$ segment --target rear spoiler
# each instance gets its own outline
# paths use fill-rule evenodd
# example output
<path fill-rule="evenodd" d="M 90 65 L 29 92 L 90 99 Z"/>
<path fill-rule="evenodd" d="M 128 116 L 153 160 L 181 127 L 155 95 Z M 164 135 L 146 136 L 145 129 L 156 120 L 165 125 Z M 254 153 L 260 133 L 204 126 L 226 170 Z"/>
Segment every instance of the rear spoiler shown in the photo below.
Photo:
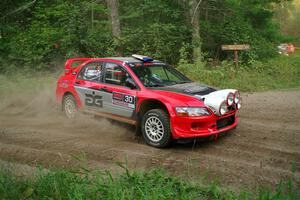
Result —
<path fill-rule="evenodd" d="M 70 58 L 72 59 L 67 59 L 67 62 L 66 60 L 64 68 L 65 74 L 65 75 L 69 75 L 72 74 L 73 70 L 74 69 L 84 62 L 88 61 L 89 60 L 93 58 Z M 72 66 L 74 62 L 78 62 L 79 63 L 75 66 Z"/>

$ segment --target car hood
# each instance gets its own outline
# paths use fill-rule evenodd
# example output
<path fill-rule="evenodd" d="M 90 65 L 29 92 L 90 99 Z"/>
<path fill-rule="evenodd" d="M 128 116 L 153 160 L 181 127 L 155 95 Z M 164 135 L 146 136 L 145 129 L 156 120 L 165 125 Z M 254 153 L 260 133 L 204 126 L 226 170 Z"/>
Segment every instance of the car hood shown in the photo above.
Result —
<path fill-rule="evenodd" d="M 190 83 L 187 83 L 171 85 L 171 86 L 160 87 L 156 87 L 150 88 L 154 90 L 159 90 L 172 92 L 184 94 L 191 96 L 194 96 L 199 99 L 202 96 L 206 95 L 212 92 L 216 91 L 217 90 L 213 88 L 206 85 L 194 82 Z"/>

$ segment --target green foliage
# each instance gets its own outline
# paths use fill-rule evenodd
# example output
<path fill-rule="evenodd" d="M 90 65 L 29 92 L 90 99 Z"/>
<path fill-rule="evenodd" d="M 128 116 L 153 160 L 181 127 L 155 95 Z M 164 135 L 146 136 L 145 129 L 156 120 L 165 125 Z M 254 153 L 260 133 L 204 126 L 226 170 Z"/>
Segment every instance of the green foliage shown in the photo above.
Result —
<path fill-rule="evenodd" d="M 284 42 L 291 42 L 291 41 L 297 45 L 298 47 L 300 44 L 300 28 L 299 24 L 300 20 L 300 0 L 289 0 L 287 1 L 283 1 L 279 4 L 277 4 L 273 5 L 275 12 L 275 17 L 274 17 L 278 22 L 280 26 L 281 32 L 288 36 L 287 38 L 286 36 Z"/>
<path fill-rule="evenodd" d="M 120 40 L 114 40 L 111 33 L 110 12 L 107 8 L 105 0 L 86 1 L 70 0 L 65 1 L 61 0 L 49 1 L 42 0 L 36 1 L 12 1 L 4 0 L 1 4 L 2 17 L 0 19 L 1 30 L 0 45 L 0 73 L 15 68 L 20 68 L 40 70 L 53 68 L 55 64 L 71 57 L 95 57 L 116 56 L 118 52 L 124 55 L 130 55 L 134 53 L 146 54 L 171 64 L 177 64 L 182 56 L 179 50 L 184 48 L 187 55 L 185 55 L 187 62 L 191 62 L 193 44 L 192 43 L 192 30 L 188 10 L 184 1 L 160 0 L 146 1 L 136 0 L 125 0 L 119 1 L 119 12 L 121 28 L 121 36 Z M 268 0 L 264 1 L 238 0 L 203 0 L 199 7 L 200 17 L 201 44 L 204 51 L 202 55 L 206 60 L 213 59 L 223 60 L 232 54 L 220 51 L 221 44 L 248 43 L 252 46 L 251 50 L 241 53 L 241 62 L 251 64 L 252 61 L 274 56 L 277 44 L 286 39 L 277 34 L 279 28 L 273 19 L 273 12 L 270 8 L 271 3 L 278 3 L 279 1 Z"/>
<path fill-rule="evenodd" d="M 216 86 L 222 88 L 235 88 L 239 89 L 243 91 L 260 91 L 274 89 L 278 89 L 298 87 L 300 86 L 300 53 L 289 56 L 279 56 L 264 62 L 258 61 L 254 61 L 249 65 L 241 65 L 237 69 L 232 62 L 224 61 L 219 66 L 213 67 L 213 66 L 195 65 L 185 63 L 178 66 L 177 68 L 183 72 L 188 76 L 194 80 L 199 81 L 205 83 L 209 85 Z"/>
<path fill-rule="evenodd" d="M 158 199 L 209 199 L 236 200 L 241 199 L 245 200 L 249 199 L 266 200 L 282 200 L 287 199 L 294 200 L 299 199 L 300 195 L 299 190 L 299 186 L 291 179 L 285 182 L 279 183 L 276 188 L 275 192 L 265 188 L 260 188 L 256 194 L 243 192 L 239 194 L 230 190 L 222 188 L 218 185 L 214 183 L 208 186 L 204 186 L 198 183 L 189 182 L 172 176 L 168 176 L 163 170 L 157 169 L 146 172 L 130 172 L 127 168 L 123 174 L 113 176 L 110 172 L 106 172 L 96 171 L 92 172 L 86 169 L 76 171 L 59 170 L 39 173 L 34 177 L 29 178 L 23 177 L 18 177 L 6 170 L 0 169 L 0 198 L 3 199 L 91 199 L 149 199 L 153 200 Z"/>
<path fill-rule="evenodd" d="M 249 64 L 254 60 L 261 60 L 265 58 L 274 57 L 276 54 L 276 47 L 284 38 L 279 33 L 279 27 L 273 19 L 273 12 L 270 8 L 270 3 L 273 1 L 262 1 L 240 0 L 228 0 L 224 1 L 208 1 L 206 7 L 210 10 L 206 10 L 202 16 L 203 20 L 201 25 L 202 29 L 203 46 L 204 50 L 208 51 L 211 57 L 218 58 L 222 60 L 229 56 L 233 56 L 232 52 L 224 52 L 220 51 L 221 44 L 251 44 L 251 50 L 249 51 L 242 52 L 240 56 L 243 63 Z"/>
<path fill-rule="evenodd" d="M 134 52 L 141 54 L 151 55 L 153 57 L 174 64 L 179 61 L 179 51 L 173 51 L 180 48 L 183 42 L 189 42 L 191 35 L 188 25 L 186 25 L 186 21 L 182 16 L 182 7 L 173 1 L 165 1 L 161 0 L 147 1 L 127 0 L 129 1 L 121 1 L 121 11 L 122 15 L 121 19 L 122 31 L 123 35 L 122 38 L 123 50 L 125 55 L 130 55 Z"/>

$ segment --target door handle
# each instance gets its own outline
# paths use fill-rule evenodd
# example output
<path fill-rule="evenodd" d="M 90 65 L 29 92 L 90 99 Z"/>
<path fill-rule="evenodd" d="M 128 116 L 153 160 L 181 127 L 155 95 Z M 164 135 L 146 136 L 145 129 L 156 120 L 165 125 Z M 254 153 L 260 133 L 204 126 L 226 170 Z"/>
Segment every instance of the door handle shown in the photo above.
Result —
<path fill-rule="evenodd" d="M 79 81 L 75 81 L 75 84 L 81 84 L 81 82 Z"/>

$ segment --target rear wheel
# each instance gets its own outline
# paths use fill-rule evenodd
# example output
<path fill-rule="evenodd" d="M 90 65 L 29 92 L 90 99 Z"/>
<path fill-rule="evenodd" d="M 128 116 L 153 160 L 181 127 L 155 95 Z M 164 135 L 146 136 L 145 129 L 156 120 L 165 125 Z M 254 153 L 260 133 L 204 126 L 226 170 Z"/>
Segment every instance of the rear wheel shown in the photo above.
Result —
<path fill-rule="evenodd" d="M 76 116 L 78 111 L 77 104 L 75 99 L 72 94 L 68 94 L 64 96 L 62 104 L 62 108 L 64 113 L 65 113 L 66 117 L 70 119 L 74 119 Z"/>
<path fill-rule="evenodd" d="M 166 112 L 160 109 L 152 109 L 147 112 L 143 117 L 141 127 L 144 139 L 145 139 L 146 143 L 152 146 L 157 147 L 165 147 L 169 145 L 172 140 L 171 135 L 170 125 L 170 121 L 168 116 Z"/>

